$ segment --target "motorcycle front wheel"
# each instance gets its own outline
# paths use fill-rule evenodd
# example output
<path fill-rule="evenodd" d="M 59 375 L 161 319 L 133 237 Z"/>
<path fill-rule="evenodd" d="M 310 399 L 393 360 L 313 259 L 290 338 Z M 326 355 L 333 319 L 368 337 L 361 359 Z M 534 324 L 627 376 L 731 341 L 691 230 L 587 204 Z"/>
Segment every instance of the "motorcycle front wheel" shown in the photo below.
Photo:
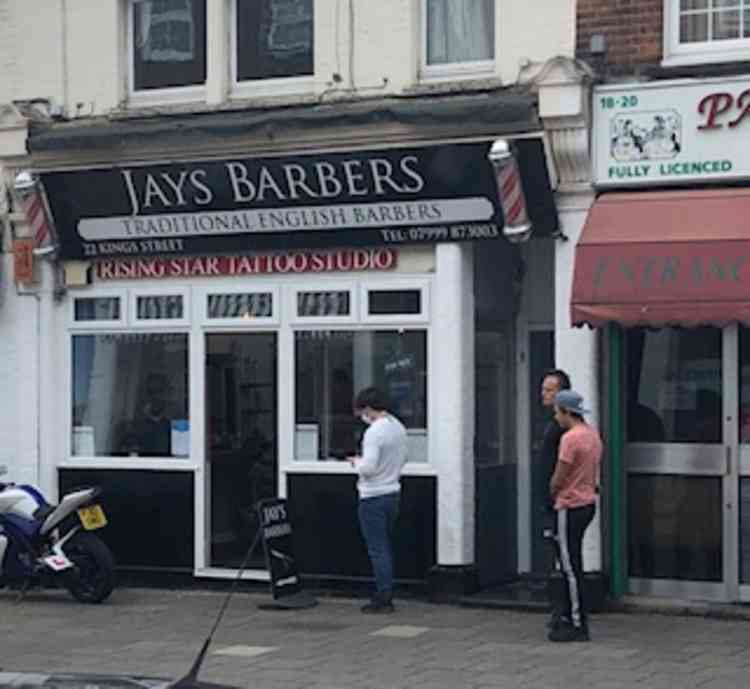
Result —
<path fill-rule="evenodd" d="M 77 532 L 64 547 L 65 554 L 75 565 L 73 569 L 65 572 L 64 585 L 75 599 L 81 602 L 96 604 L 106 600 L 114 589 L 115 575 L 115 568 L 114 559 L 108 547 L 98 536 L 87 532 Z"/>

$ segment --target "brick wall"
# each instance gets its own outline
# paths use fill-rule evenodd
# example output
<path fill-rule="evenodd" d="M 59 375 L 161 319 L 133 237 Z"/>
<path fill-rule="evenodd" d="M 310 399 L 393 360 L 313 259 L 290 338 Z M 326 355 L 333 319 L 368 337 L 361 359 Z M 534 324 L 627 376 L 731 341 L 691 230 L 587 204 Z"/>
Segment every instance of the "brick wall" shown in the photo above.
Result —
<path fill-rule="evenodd" d="M 578 57 L 588 62 L 600 72 L 608 74 L 635 73 L 658 64 L 662 57 L 662 24 L 663 0 L 578 0 L 576 53 Z M 590 38 L 598 34 L 604 35 L 606 43 L 606 53 L 602 56 L 590 54 Z"/>

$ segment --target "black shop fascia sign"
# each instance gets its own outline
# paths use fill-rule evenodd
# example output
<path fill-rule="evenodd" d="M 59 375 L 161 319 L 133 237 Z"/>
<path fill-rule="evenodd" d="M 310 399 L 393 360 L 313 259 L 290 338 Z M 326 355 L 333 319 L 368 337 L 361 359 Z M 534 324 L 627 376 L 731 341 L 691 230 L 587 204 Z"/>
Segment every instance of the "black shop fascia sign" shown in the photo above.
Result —
<path fill-rule="evenodd" d="M 163 254 L 182 255 L 352 246 L 375 246 L 502 238 L 503 217 L 493 170 L 487 156 L 492 141 L 311 154 L 237 158 L 165 164 L 123 166 L 85 170 L 42 173 L 41 178 L 56 226 L 62 259 L 93 259 L 104 257 Z M 535 236 L 547 236 L 557 231 L 557 220 L 541 138 L 529 138 L 516 141 L 521 177 Z"/>

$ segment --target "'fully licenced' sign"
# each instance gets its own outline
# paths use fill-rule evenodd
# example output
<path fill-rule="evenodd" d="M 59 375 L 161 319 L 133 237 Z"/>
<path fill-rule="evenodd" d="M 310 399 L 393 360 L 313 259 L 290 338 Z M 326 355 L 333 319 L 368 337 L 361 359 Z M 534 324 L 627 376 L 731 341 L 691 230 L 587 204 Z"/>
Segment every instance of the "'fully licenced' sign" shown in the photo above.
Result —
<path fill-rule="evenodd" d="M 624 187 L 654 184 L 669 184 L 750 178 L 750 87 L 750 77 L 715 80 L 666 82 L 596 87 L 594 94 L 594 177 L 596 185 L 602 187 Z"/>

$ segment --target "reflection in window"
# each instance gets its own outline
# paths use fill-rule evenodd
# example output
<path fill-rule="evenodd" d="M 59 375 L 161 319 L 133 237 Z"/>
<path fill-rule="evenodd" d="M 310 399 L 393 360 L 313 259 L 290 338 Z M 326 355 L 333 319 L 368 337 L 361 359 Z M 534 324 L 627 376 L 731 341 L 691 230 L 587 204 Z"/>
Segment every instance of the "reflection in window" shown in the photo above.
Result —
<path fill-rule="evenodd" d="M 627 333 L 627 436 L 629 442 L 719 443 L 722 439 L 722 396 L 721 333 L 719 329 L 705 327 L 692 329 L 667 328 L 659 330 L 633 329 Z"/>
<path fill-rule="evenodd" d="M 750 0 L 680 0 L 680 20 L 679 39 L 682 44 L 731 40 L 750 38 Z"/>
<path fill-rule="evenodd" d="M 340 316 L 348 316 L 350 313 L 350 293 L 347 291 L 318 291 L 314 292 L 301 292 L 297 294 L 297 315 L 301 317 Z"/>
<path fill-rule="evenodd" d="M 426 461 L 427 397 L 426 333 L 422 331 L 304 331 L 295 334 L 296 445 L 294 454 L 298 460 L 312 461 L 339 458 L 358 453 L 364 426 L 353 414 L 352 403 L 357 391 L 372 385 L 381 388 L 390 400 L 390 411 L 404 423 L 409 437 L 408 461 Z"/>
<path fill-rule="evenodd" d="M 313 0 L 237 0 L 237 81 L 310 75 L 313 71 Z"/>
<path fill-rule="evenodd" d="M 74 302 L 74 321 L 102 321 L 119 320 L 120 316 L 120 301 L 119 297 L 101 297 L 97 298 L 76 298 Z"/>
<path fill-rule="evenodd" d="M 72 455 L 87 456 L 187 456 L 189 452 L 188 392 L 188 337 L 182 334 L 108 334 L 104 335 L 77 335 L 73 337 L 72 356 L 73 385 L 72 396 Z"/>
<path fill-rule="evenodd" d="M 248 319 L 257 318 L 268 318 L 272 316 L 273 310 L 273 293 L 229 293 L 227 294 L 212 294 L 207 296 L 207 311 L 209 319 L 240 318 Z"/>
<path fill-rule="evenodd" d="M 427 65 L 434 65 L 493 60 L 494 54 L 495 0 L 424 0 L 427 4 Z"/>
<path fill-rule="evenodd" d="M 180 319 L 184 317 L 184 310 L 183 297 L 180 295 L 159 295 L 157 296 L 142 296 L 137 298 L 137 318 L 140 320 L 149 320 Z"/>
<path fill-rule="evenodd" d="M 133 44 L 134 90 L 143 90 L 204 84 L 206 77 L 206 62 L 205 47 L 206 43 L 205 0 L 141 0 L 133 3 Z"/>
<path fill-rule="evenodd" d="M 722 493 L 721 478 L 711 477 L 656 475 L 631 475 L 628 480 L 628 558 L 629 576 L 641 578 L 661 578 L 678 580 L 717 581 L 722 580 Z"/>

